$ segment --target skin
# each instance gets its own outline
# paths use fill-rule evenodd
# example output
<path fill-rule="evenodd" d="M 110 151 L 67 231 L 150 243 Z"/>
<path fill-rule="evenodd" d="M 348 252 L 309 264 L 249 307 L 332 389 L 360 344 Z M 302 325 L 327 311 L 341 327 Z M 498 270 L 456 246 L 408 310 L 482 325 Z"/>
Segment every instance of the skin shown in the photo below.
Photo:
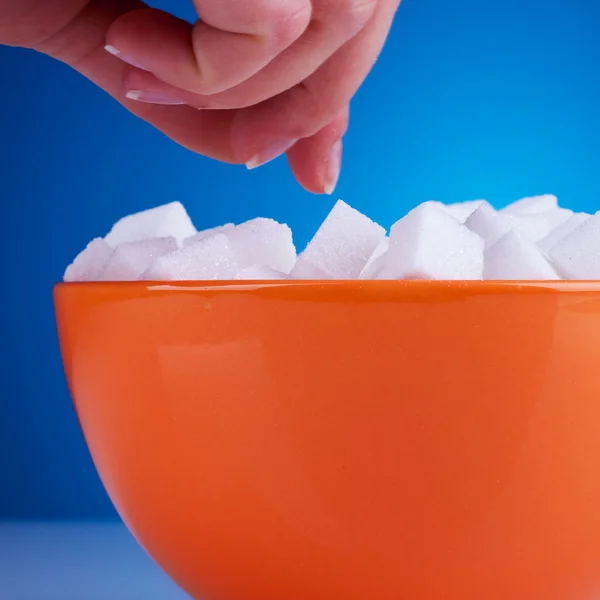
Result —
<path fill-rule="evenodd" d="M 193 25 L 135 0 L 0 0 L 0 44 L 34 49 L 66 63 L 99 86 L 131 111 L 188 149 L 214 159 L 255 168 L 286 152 L 293 173 L 303 188 L 315 193 L 332 193 L 340 172 L 343 136 L 348 126 L 350 101 L 370 71 L 385 42 L 400 0 L 192 0 L 200 19 Z"/>

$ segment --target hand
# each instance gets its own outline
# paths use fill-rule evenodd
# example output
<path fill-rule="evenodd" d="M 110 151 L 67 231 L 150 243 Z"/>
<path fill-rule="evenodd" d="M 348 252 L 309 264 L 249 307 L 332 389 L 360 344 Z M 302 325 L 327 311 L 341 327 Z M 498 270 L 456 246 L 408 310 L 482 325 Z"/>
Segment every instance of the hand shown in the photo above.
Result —
<path fill-rule="evenodd" d="M 400 0 L 193 0 L 200 19 L 194 26 L 136 0 L 0 0 L 0 43 L 31 48 L 65 62 L 103 88 L 135 114 L 190 150 L 222 161 L 256 167 L 286 152 L 295 177 L 308 191 L 331 194 L 337 181 L 341 162 L 342 138 L 347 128 L 349 103 L 381 52 Z"/>

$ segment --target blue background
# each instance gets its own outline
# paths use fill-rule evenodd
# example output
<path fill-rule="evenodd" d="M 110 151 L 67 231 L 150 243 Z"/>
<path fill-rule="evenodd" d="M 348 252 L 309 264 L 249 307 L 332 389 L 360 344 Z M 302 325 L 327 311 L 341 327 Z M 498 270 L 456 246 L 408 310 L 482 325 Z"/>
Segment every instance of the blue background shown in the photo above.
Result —
<path fill-rule="evenodd" d="M 198 228 L 260 216 L 271 216 L 291 225 L 301 247 L 332 206 L 333 198 L 309 196 L 295 184 L 283 159 L 256 171 L 217 164 L 181 149 L 132 115 L 66 66 L 28 51 L 0 47 L 0 68 L 3 78 L 0 96 L 1 253 L 3 289 L 0 314 L 0 518 L 112 518 L 116 516 L 97 478 L 78 427 L 65 384 L 57 346 L 51 292 L 70 260 L 93 237 L 105 234 L 114 221 L 125 214 L 176 199 L 185 203 Z M 344 171 L 336 194 L 387 227 L 416 203 L 433 198 L 449 202 L 485 197 L 499 206 L 524 195 L 549 192 L 557 194 L 565 206 L 592 212 L 600 203 L 600 34 L 600 4 L 595 0 L 503 0 L 404 0 L 383 56 L 352 106 L 351 126 L 345 141 Z M 187 18 L 193 16 L 187 1 L 154 2 Z"/>

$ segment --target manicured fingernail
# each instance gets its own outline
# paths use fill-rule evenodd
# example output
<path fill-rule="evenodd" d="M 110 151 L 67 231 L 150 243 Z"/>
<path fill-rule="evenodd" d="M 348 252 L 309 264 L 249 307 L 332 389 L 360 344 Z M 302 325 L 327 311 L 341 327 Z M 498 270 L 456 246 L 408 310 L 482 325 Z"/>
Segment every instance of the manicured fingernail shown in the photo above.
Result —
<path fill-rule="evenodd" d="M 140 102 L 152 104 L 171 105 L 181 105 L 185 104 L 183 101 L 175 99 L 172 97 L 168 97 L 159 93 L 140 90 L 131 90 L 126 93 L 126 98 Z"/>
<path fill-rule="evenodd" d="M 132 66 L 143 70 L 147 70 L 141 65 L 139 63 L 123 54 L 123 53 L 113 46 L 107 44 L 104 48 L 107 52 L 118 58 L 124 62 Z"/>
<path fill-rule="evenodd" d="M 342 144 L 341 140 L 338 140 L 331 149 L 329 155 L 326 160 L 325 163 L 323 186 L 325 194 L 330 195 L 334 192 L 340 175 L 342 151 Z"/>
<path fill-rule="evenodd" d="M 260 152 L 250 159 L 245 166 L 250 170 L 266 164 L 278 157 L 292 147 L 297 141 L 297 139 L 279 140 L 270 144 Z"/>

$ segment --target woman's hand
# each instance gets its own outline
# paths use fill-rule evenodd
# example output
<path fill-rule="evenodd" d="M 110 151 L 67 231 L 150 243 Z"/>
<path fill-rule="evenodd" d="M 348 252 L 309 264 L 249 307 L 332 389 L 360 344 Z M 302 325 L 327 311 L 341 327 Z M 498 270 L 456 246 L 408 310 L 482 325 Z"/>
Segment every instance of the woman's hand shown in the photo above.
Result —
<path fill-rule="evenodd" d="M 400 0 L 193 0 L 200 20 L 193 25 L 135 0 L 0 0 L 0 43 L 35 49 L 67 63 L 103 88 L 133 112 L 188 149 L 222 161 L 256 167 L 286 152 L 295 177 L 307 190 L 317 193 L 331 193 L 337 181 L 341 162 L 341 141 L 348 123 L 348 105 L 380 53 Z"/>

